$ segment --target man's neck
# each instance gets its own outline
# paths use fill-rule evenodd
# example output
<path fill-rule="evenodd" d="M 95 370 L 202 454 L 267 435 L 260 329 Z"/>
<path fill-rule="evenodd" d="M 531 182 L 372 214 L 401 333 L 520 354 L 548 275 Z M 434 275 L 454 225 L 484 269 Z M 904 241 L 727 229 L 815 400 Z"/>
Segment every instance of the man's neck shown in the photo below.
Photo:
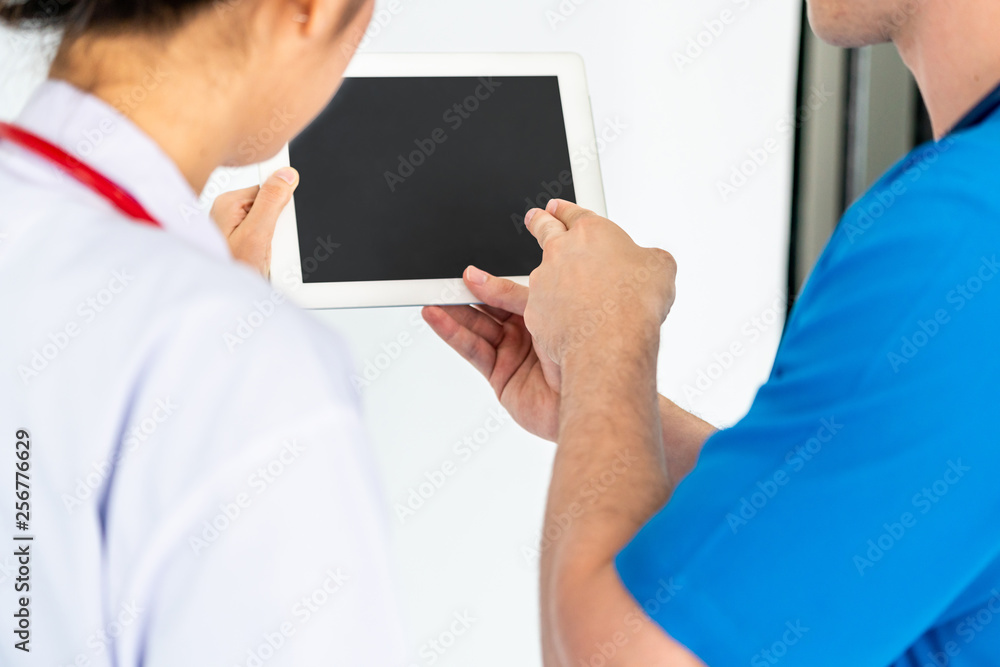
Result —
<path fill-rule="evenodd" d="M 946 134 L 1000 82 L 1000 40 L 996 37 L 1000 19 L 1000 3 L 974 0 L 952 0 L 948 2 L 933 2 L 929 0 L 919 0 L 920 7 L 893 37 L 903 59 L 914 74 L 929 112 L 935 136 L 939 139 Z"/>

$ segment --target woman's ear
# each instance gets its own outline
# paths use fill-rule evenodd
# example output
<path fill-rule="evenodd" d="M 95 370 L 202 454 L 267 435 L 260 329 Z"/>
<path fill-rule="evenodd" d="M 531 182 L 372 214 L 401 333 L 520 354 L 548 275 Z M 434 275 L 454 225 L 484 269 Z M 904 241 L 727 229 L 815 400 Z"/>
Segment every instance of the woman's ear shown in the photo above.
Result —
<path fill-rule="evenodd" d="M 375 0 L 294 0 L 290 3 L 284 0 L 287 5 L 291 20 L 302 25 L 305 32 L 311 36 L 331 35 L 340 38 L 344 32 L 351 28 L 364 12 L 370 13 Z"/>

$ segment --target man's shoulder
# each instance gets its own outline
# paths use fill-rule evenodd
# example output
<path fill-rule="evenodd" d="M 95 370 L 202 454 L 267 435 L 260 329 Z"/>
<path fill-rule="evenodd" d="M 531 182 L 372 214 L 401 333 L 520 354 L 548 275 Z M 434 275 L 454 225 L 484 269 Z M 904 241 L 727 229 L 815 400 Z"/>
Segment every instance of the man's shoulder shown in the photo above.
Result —
<path fill-rule="evenodd" d="M 793 367 L 792 360 L 807 368 L 815 360 L 824 371 L 849 379 L 840 390 L 865 378 L 881 378 L 888 387 L 918 354 L 924 382 L 948 373 L 972 375 L 983 369 L 981 358 L 989 343 L 981 336 L 1000 324 L 1000 204 L 1000 162 L 991 156 L 1000 153 L 1000 123 L 970 129 L 917 149 L 894 168 L 847 212 L 797 301 L 775 369 L 779 375 Z"/>
<path fill-rule="evenodd" d="M 872 186 L 870 190 L 847 210 L 834 243 L 844 249 L 855 245 L 862 247 L 884 243 L 911 242 L 936 247 L 957 238 L 976 239 L 989 243 L 1000 241 L 1000 186 L 1000 116 L 981 125 L 920 146 L 905 157 Z"/>

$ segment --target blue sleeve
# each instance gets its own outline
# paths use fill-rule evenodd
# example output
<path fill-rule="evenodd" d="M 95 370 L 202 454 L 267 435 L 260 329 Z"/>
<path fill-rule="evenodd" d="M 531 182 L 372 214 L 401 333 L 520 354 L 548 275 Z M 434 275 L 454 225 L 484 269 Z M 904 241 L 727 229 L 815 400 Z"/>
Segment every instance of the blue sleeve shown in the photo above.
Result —
<path fill-rule="evenodd" d="M 797 304 L 771 376 L 742 422 L 708 440 L 697 466 L 664 509 L 648 523 L 616 559 L 620 578 L 649 616 L 709 665 L 886 665 L 907 651 L 1000 554 L 997 416 L 1000 412 L 1000 204 L 981 194 L 995 189 L 953 170 L 919 176 L 904 168 L 899 175 L 906 185 L 873 217 L 870 197 L 858 203 L 846 217 Z M 953 163 L 961 157 L 961 147 L 954 147 Z"/>

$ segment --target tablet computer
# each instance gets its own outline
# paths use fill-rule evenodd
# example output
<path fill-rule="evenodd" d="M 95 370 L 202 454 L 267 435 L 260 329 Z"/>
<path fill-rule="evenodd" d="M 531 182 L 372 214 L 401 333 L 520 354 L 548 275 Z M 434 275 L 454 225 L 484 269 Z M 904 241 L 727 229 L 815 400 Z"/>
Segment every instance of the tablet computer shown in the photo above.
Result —
<path fill-rule="evenodd" d="M 573 201 L 600 214 L 606 214 L 592 115 L 582 58 L 573 54 L 360 54 L 349 65 L 342 87 L 329 105 L 285 150 L 259 167 L 261 183 L 281 166 L 290 165 L 301 173 L 294 199 L 279 218 L 272 248 L 271 280 L 296 302 L 309 309 L 475 303 L 460 277 L 469 264 L 525 284 L 529 273 L 541 262 L 541 250 L 522 222 L 526 212 L 556 197 Z"/>

